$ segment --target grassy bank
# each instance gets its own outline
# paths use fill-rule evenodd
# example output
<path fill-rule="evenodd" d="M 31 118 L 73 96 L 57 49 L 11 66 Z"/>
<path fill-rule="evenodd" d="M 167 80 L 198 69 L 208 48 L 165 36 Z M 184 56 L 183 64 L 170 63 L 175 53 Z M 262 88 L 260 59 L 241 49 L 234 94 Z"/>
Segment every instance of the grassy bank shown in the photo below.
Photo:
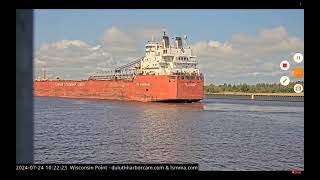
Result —
<path fill-rule="evenodd" d="M 287 85 L 288 86 L 283 86 L 279 83 L 270 84 L 266 83 L 259 83 L 255 85 L 242 84 L 236 85 L 226 84 L 226 83 L 222 85 L 216 85 L 212 84 L 204 86 L 204 90 L 205 94 L 219 93 L 220 94 L 257 94 L 270 95 L 268 94 L 277 95 L 275 94 L 284 95 L 293 95 L 297 94 L 294 91 L 294 86 L 296 83 L 300 83 L 304 86 L 304 82 L 292 82 Z"/>
<path fill-rule="evenodd" d="M 296 93 L 252 93 L 236 92 L 220 92 L 216 93 L 204 93 L 207 95 L 249 95 L 247 96 L 255 95 L 272 96 L 304 96 L 304 93 L 298 93 L 300 94 Z"/>

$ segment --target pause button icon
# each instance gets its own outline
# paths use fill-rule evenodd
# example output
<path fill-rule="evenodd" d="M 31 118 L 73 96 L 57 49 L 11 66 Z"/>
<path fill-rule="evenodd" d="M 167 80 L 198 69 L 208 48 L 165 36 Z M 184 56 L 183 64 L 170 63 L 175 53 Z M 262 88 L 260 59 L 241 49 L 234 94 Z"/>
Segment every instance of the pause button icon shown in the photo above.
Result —
<path fill-rule="evenodd" d="M 303 61 L 303 55 L 300 53 L 295 53 L 293 57 L 293 60 L 297 63 L 299 63 Z"/>

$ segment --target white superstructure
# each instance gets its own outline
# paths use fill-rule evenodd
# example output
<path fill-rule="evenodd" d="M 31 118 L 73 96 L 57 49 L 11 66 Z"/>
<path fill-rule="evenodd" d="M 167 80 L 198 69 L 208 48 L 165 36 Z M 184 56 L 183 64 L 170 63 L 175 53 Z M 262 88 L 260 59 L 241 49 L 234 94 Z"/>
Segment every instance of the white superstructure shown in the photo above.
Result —
<path fill-rule="evenodd" d="M 189 47 L 184 47 L 182 41 L 182 37 L 176 37 L 175 40 L 174 45 L 170 45 L 169 38 L 164 32 L 161 44 L 154 42 L 148 42 L 145 46 L 145 57 L 141 60 L 140 65 L 140 73 L 144 75 L 150 74 L 159 75 L 168 75 L 185 73 L 189 74 L 200 75 L 200 72 L 198 68 L 198 64 L 196 56 L 192 55 L 192 49 Z"/>
<path fill-rule="evenodd" d="M 196 57 L 192 53 L 192 49 L 189 47 L 184 47 L 181 37 L 176 37 L 173 45 L 170 45 L 169 37 L 165 33 L 162 37 L 162 42 L 158 43 L 153 41 L 149 42 L 145 45 L 145 56 L 138 59 L 122 66 L 115 68 L 115 70 L 98 72 L 88 78 L 91 79 L 130 79 L 134 76 L 139 75 L 184 75 L 196 77 L 203 77 L 198 67 L 198 62 Z"/>

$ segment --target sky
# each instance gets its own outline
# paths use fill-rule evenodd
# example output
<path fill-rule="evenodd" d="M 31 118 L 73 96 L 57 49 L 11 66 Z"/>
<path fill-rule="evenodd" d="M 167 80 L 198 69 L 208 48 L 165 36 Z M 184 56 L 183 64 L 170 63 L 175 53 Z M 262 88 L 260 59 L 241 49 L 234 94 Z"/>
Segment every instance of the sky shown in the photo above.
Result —
<path fill-rule="evenodd" d="M 85 79 L 91 73 L 100 70 L 105 70 L 131 61 L 139 57 L 143 56 L 144 44 L 154 36 L 156 40 L 160 39 L 164 29 L 171 37 L 187 35 L 187 43 L 198 57 L 200 67 L 205 76 L 205 84 L 220 84 L 227 83 L 233 84 L 246 83 L 250 84 L 261 83 L 278 83 L 281 75 L 287 75 L 291 77 L 291 73 L 281 71 L 279 65 L 282 60 L 288 60 L 292 53 L 299 52 L 303 54 L 304 50 L 304 10 L 138 10 L 117 10 L 35 10 L 34 21 L 34 53 L 35 77 L 39 74 L 40 67 L 47 67 L 49 75 L 69 79 Z M 298 64 L 289 59 L 292 67 L 303 67 L 304 63 Z"/>

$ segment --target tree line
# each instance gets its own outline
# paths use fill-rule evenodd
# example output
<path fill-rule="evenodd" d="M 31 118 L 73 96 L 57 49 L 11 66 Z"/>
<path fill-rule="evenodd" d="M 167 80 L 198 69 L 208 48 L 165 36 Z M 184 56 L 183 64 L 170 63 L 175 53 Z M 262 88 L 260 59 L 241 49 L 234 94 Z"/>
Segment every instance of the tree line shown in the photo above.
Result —
<path fill-rule="evenodd" d="M 229 92 L 234 92 L 253 93 L 294 93 L 294 88 L 293 90 L 294 85 L 298 82 L 292 82 L 288 84 L 290 85 L 284 86 L 279 83 L 275 83 L 271 84 L 267 83 L 259 83 L 255 85 L 249 85 L 245 83 L 244 84 L 234 85 L 224 83 L 223 85 L 216 85 L 212 84 L 204 86 L 204 89 L 205 93 L 210 93 Z M 299 82 L 301 84 L 304 86 L 304 82 Z"/>

